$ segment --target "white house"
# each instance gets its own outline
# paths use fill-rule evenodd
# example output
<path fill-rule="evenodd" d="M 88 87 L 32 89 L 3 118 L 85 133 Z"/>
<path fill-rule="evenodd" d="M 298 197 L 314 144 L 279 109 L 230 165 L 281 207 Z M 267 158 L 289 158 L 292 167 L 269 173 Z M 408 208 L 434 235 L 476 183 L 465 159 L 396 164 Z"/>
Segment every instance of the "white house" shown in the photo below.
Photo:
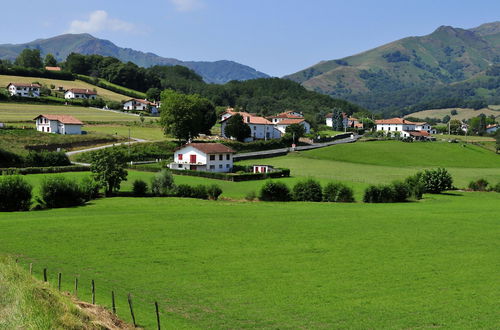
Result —
<path fill-rule="evenodd" d="M 71 89 L 66 90 L 64 95 L 65 99 L 96 99 L 98 94 L 94 91 L 87 89 L 81 89 L 73 88 Z"/>
<path fill-rule="evenodd" d="M 310 132 L 310 124 L 303 118 L 299 118 L 301 119 L 283 119 L 276 123 L 276 128 L 283 134 L 285 134 L 286 130 L 287 127 L 293 124 L 299 124 L 303 126 L 304 128 L 304 132 L 307 134 L 311 133 Z"/>
<path fill-rule="evenodd" d="M 189 143 L 177 149 L 174 153 L 174 161 L 169 164 L 169 168 L 177 170 L 191 170 L 217 172 L 230 172 L 233 167 L 233 158 L 234 150 L 220 143 Z"/>
<path fill-rule="evenodd" d="M 9 92 L 11 96 L 33 97 L 40 97 L 40 90 L 41 86 L 39 84 L 27 83 L 9 83 L 6 88 Z"/>
<path fill-rule="evenodd" d="M 225 135 L 225 128 L 227 124 L 228 119 L 232 117 L 233 115 L 238 114 L 242 116 L 244 122 L 249 126 L 251 130 L 251 134 L 249 138 L 245 139 L 245 142 L 261 139 L 267 140 L 268 139 L 275 139 L 280 138 L 282 134 L 272 122 L 263 117 L 253 115 L 246 112 L 236 112 L 230 108 L 221 116 L 221 136 L 228 138 L 232 138 Z"/>
<path fill-rule="evenodd" d="M 489 134 L 493 133 L 500 129 L 500 125 L 498 124 L 491 124 L 486 127 L 486 133 Z"/>
<path fill-rule="evenodd" d="M 386 134 L 394 135 L 394 133 L 399 132 L 400 136 L 404 138 L 410 137 L 414 139 L 424 139 L 428 138 L 431 134 L 435 134 L 436 132 L 430 125 L 424 122 L 415 123 L 402 118 L 393 118 L 389 119 L 377 120 L 375 122 L 377 126 L 376 131 L 382 131 Z"/>
<path fill-rule="evenodd" d="M 362 123 L 360 123 L 358 119 L 354 117 L 350 117 L 345 113 L 343 111 L 342 116 L 342 124 L 344 129 L 349 128 L 362 128 L 364 127 Z M 326 120 L 325 124 L 330 127 L 333 127 L 333 118 L 332 120 L 333 115 L 334 114 L 330 113 L 326 115 Z"/>
<path fill-rule="evenodd" d="M 37 131 L 49 133 L 64 134 L 71 135 L 69 134 L 76 135 L 81 134 L 81 127 L 83 124 L 80 120 L 68 115 L 57 115 L 41 114 L 35 118 Z"/>
<path fill-rule="evenodd" d="M 276 124 L 283 120 L 288 119 L 303 119 L 304 117 L 302 113 L 295 111 L 285 111 L 287 112 L 283 112 L 276 115 L 267 117 L 267 119 L 271 121 L 274 124 Z"/>
<path fill-rule="evenodd" d="M 146 111 L 150 110 L 152 114 L 157 114 L 158 112 L 158 108 L 156 103 L 148 101 L 149 100 L 143 99 L 134 99 L 136 98 L 128 100 L 127 101 L 123 103 L 123 110 L 133 110 Z"/>

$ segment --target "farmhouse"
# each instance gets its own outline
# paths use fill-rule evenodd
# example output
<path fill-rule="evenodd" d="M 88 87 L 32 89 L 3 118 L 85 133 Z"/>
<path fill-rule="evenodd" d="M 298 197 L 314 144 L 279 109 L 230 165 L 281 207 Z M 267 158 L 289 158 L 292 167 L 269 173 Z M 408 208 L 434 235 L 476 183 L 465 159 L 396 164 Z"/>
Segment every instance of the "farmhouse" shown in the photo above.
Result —
<path fill-rule="evenodd" d="M 410 138 L 418 140 L 430 139 L 430 135 L 436 133 L 434 129 L 428 124 L 424 122 L 412 122 L 408 120 L 401 118 L 392 118 L 390 119 L 376 120 L 375 122 L 377 126 L 376 130 L 381 131 L 387 134 L 393 135 L 398 132 L 402 138 Z"/>
<path fill-rule="evenodd" d="M 344 129 L 349 128 L 356 128 L 361 129 L 364 127 L 362 123 L 360 123 L 358 119 L 354 117 L 350 117 L 345 113 L 343 111 L 342 116 L 342 124 Z M 334 114 L 330 113 L 326 115 L 326 120 L 325 124 L 330 127 L 333 127 L 333 115 Z"/>
<path fill-rule="evenodd" d="M 495 132 L 500 129 L 500 125 L 498 124 L 490 124 L 492 125 L 487 125 L 486 129 L 486 133 L 490 134 Z"/>
<path fill-rule="evenodd" d="M 94 91 L 87 89 L 81 89 L 74 88 L 66 90 L 64 95 L 65 99 L 96 99 L 97 95 L 98 94 Z"/>
<path fill-rule="evenodd" d="M 287 127 L 293 124 L 298 124 L 303 126 L 304 128 L 304 132 L 307 134 L 311 133 L 310 132 L 310 125 L 304 118 L 294 119 L 293 118 L 281 120 L 276 124 L 276 128 L 283 134 L 285 134 L 286 130 Z"/>
<path fill-rule="evenodd" d="M 267 119 L 271 121 L 274 124 L 278 123 L 283 120 L 288 119 L 302 119 L 304 118 L 303 114 L 295 111 L 285 111 L 287 112 L 283 112 L 276 115 L 267 117 Z"/>
<path fill-rule="evenodd" d="M 213 172 L 230 172 L 233 167 L 233 158 L 234 150 L 220 143 L 189 143 L 177 149 L 174 153 L 174 162 L 169 164 L 169 169 L 184 170 L 208 171 Z"/>
<path fill-rule="evenodd" d="M 80 120 L 68 115 L 56 115 L 42 114 L 33 119 L 36 121 L 36 130 L 41 132 L 61 134 L 76 135 L 81 134 L 81 127 L 83 124 Z"/>
<path fill-rule="evenodd" d="M 158 113 L 157 103 L 151 102 L 145 99 L 137 99 L 133 98 L 133 99 L 128 100 L 123 103 L 123 110 L 132 110 L 145 111 L 149 111 L 154 114 Z"/>
<path fill-rule="evenodd" d="M 40 97 L 40 90 L 41 86 L 39 84 L 33 83 L 9 83 L 6 88 L 9 92 L 11 96 L 33 97 Z"/>
<path fill-rule="evenodd" d="M 242 116 L 245 123 L 248 124 L 251 130 L 251 137 L 247 138 L 245 142 L 251 141 L 259 139 L 276 139 L 281 137 L 282 133 L 276 128 L 274 124 L 265 118 L 258 116 L 245 112 L 235 112 L 233 108 L 229 108 L 221 117 L 221 133 L 223 137 L 230 138 L 230 137 L 225 135 L 225 128 L 227 124 L 227 120 L 234 115 L 238 114 Z"/>

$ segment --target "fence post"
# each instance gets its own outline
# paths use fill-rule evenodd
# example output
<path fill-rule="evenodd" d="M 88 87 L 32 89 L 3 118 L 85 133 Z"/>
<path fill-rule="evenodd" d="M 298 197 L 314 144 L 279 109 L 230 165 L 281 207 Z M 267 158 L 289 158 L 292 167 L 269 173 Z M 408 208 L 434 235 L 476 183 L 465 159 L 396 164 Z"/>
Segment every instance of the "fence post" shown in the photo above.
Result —
<path fill-rule="evenodd" d="M 95 302 L 95 285 L 94 280 L 91 281 L 92 293 L 92 303 L 94 306 Z"/>
<path fill-rule="evenodd" d="M 31 263 L 30 262 L 29 269 L 30 275 L 32 275 L 33 264 Z"/>
<path fill-rule="evenodd" d="M 75 297 L 78 297 L 78 279 L 79 278 L 75 277 L 75 286 L 74 291 Z"/>
<path fill-rule="evenodd" d="M 160 324 L 160 320 L 159 309 L 158 304 L 155 300 L 156 319 L 157 317 L 157 329 L 160 330 L 161 328 Z"/>
<path fill-rule="evenodd" d="M 44 282 L 47 282 L 47 270 L 48 269 L 44 268 L 43 273 Z"/>
<path fill-rule="evenodd" d="M 58 273 L 58 290 L 61 291 L 61 280 L 62 274 L 60 273 Z"/>
<path fill-rule="evenodd" d="M 129 292 L 128 297 L 128 301 L 131 314 L 131 315 L 133 322 L 134 327 L 136 327 L 135 314 L 134 316 L 132 301 L 131 295 Z"/>
<path fill-rule="evenodd" d="M 111 292 L 112 298 L 112 308 L 113 314 L 116 314 L 116 310 L 115 299 L 114 291 Z"/>

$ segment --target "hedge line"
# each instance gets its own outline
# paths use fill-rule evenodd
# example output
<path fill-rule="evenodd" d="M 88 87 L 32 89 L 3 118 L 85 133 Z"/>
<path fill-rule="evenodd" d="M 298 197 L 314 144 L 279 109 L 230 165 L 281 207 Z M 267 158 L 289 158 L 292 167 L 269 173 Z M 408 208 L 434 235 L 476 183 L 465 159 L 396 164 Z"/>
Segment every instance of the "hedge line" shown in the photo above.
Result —
<path fill-rule="evenodd" d="M 0 74 L 7 75 L 29 77 L 47 78 L 50 79 L 66 80 L 71 81 L 76 79 L 73 74 L 69 72 L 65 71 L 48 71 L 44 69 L 27 68 L 23 67 L 15 66 L 10 68 L 0 67 Z"/>
<path fill-rule="evenodd" d="M 89 171 L 89 167 L 85 166 L 77 165 L 72 165 L 70 166 L 63 166 L 41 167 L 37 167 L 15 168 L 0 168 L 0 175 L 8 175 L 19 174 L 23 175 L 30 174 L 38 174 L 53 173 L 74 172 L 78 172 Z"/>
<path fill-rule="evenodd" d="M 128 96 L 132 98 L 137 98 L 142 99 L 146 96 L 145 95 L 144 93 L 137 92 L 131 91 L 133 90 L 118 87 L 105 83 L 98 79 L 83 75 L 79 74 L 75 74 L 78 79 L 93 85 L 112 91 L 121 94 Z"/>

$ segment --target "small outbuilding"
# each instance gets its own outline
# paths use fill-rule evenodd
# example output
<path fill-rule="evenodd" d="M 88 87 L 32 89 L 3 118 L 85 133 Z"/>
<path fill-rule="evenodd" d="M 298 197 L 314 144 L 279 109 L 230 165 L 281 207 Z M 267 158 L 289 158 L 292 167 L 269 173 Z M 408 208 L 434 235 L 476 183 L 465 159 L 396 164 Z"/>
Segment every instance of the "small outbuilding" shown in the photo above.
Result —
<path fill-rule="evenodd" d="M 181 170 L 210 171 L 208 172 L 230 172 L 233 167 L 233 158 L 234 150 L 220 143 L 189 143 L 175 150 L 174 155 L 174 161 L 168 165 L 170 169 Z"/>
<path fill-rule="evenodd" d="M 269 173 L 273 171 L 273 166 L 267 165 L 253 165 L 253 173 Z"/>
<path fill-rule="evenodd" d="M 81 128 L 84 123 L 70 115 L 56 115 L 42 114 L 33 119 L 36 121 L 36 130 L 41 132 L 68 135 L 77 135 L 82 134 Z"/>

